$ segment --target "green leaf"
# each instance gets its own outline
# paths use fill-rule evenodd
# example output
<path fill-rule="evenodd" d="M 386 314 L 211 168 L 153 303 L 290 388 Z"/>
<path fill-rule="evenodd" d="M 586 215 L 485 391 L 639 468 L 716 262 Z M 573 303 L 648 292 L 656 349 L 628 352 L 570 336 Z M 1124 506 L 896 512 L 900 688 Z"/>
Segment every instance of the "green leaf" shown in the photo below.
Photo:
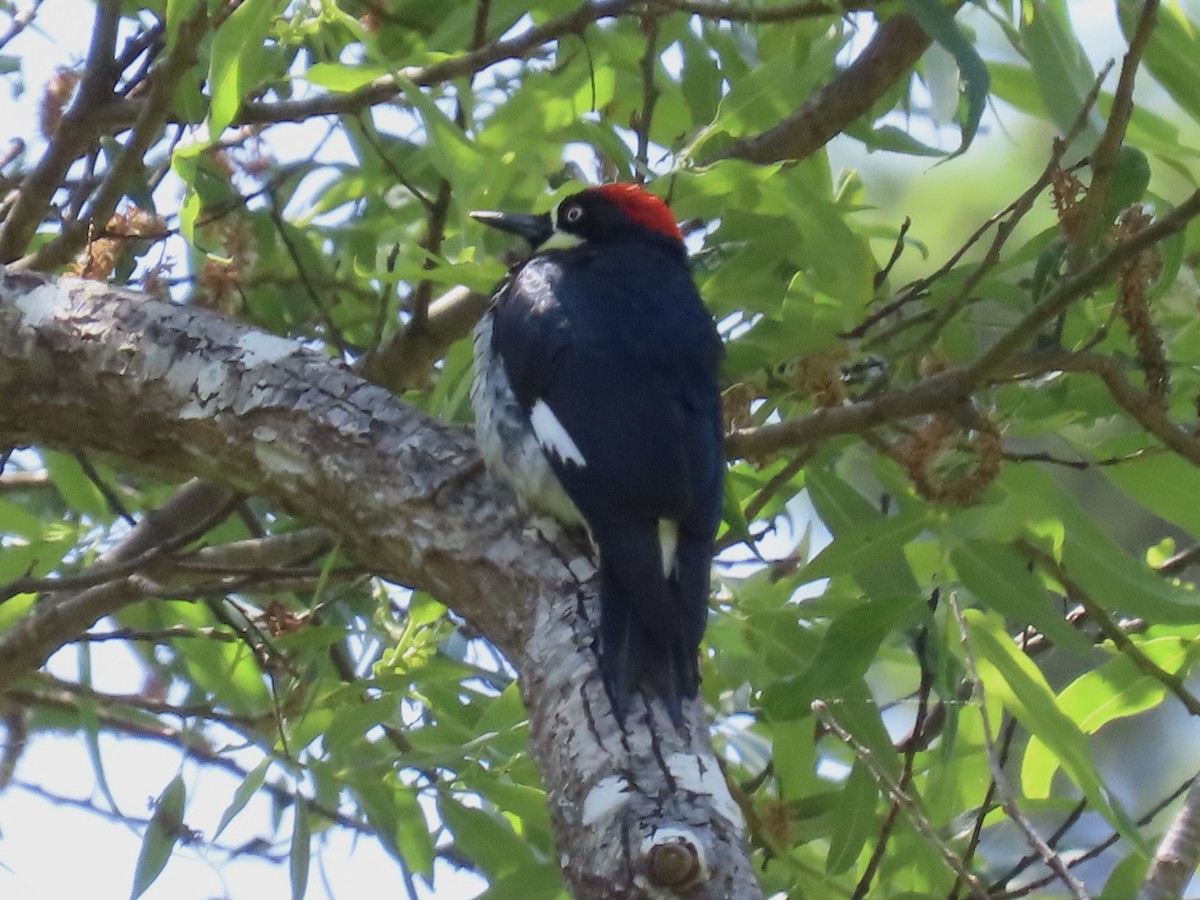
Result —
<path fill-rule="evenodd" d="M 850 575 L 889 559 L 895 560 L 909 542 L 916 538 L 925 525 L 924 509 L 916 505 L 895 516 L 885 518 L 881 517 L 841 532 L 803 568 L 802 573 L 806 581 L 846 574 Z"/>
<path fill-rule="evenodd" d="M 244 0 L 213 35 L 209 74 L 209 83 L 212 94 L 208 124 L 210 141 L 216 141 L 234 120 L 245 96 L 255 87 L 259 64 L 264 55 L 264 40 L 277 9 L 273 0 Z"/>
<path fill-rule="evenodd" d="M 1160 682 L 1143 673 L 1127 655 L 1120 653 L 1106 663 L 1079 676 L 1058 695 L 1057 706 L 1087 735 L 1094 734 L 1111 721 L 1131 716 L 1155 707 L 1167 696 L 1168 688 Z M 1138 640 L 1137 645 L 1144 655 L 1166 672 L 1184 677 L 1200 652 L 1196 641 L 1177 635 Z M 1058 767 L 1058 759 L 1045 741 L 1035 735 L 1031 739 L 1023 758 L 1021 774 L 1022 785 L 1033 796 L 1050 796 L 1052 778 Z"/>
<path fill-rule="evenodd" d="M 184 829 L 183 816 L 186 803 L 186 790 L 181 774 L 175 776 L 156 800 L 155 808 L 145 832 L 135 868 L 130 900 L 140 897 L 160 875 Z"/>
<path fill-rule="evenodd" d="M 844 687 L 862 678 L 870 667 L 881 644 L 889 634 L 918 620 L 925 608 L 922 599 L 915 597 L 905 600 L 867 601 L 836 617 L 830 625 L 815 657 L 803 673 L 782 679 L 764 689 L 762 701 L 764 707 L 772 718 L 788 719 L 806 715 L 813 700 L 833 692 L 835 696 Z"/>
<path fill-rule="evenodd" d="M 101 730 L 96 702 L 86 694 L 79 696 L 78 705 L 81 729 L 83 730 L 88 753 L 96 778 L 98 787 L 114 813 L 120 814 L 119 807 L 109 785 L 101 753 L 99 741 Z M 92 659 L 91 648 L 85 643 L 79 647 L 79 683 L 87 690 L 94 690 L 92 674 Z"/>
<path fill-rule="evenodd" d="M 1104 890 L 1097 900 L 1127 900 L 1127 898 L 1137 896 L 1142 887 L 1149 864 L 1149 859 L 1145 853 L 1135 849 L 1116 865 L 1105 883 Z"/>
<path fill-rule="evenodd" d="M 1093 517 L 1071 496 L 1042 470 L 1033 465 L 1007 469 L 999 481 L 1007 497 L 1006 502 L 1012 512 L 1020 510 L 1029 522 L 1058 519 L 1062 526 L 1062 561 L 1071 577 L 1087 594 L 1106 608 L 1145 617 L 1155 622 L 1185 624 L 1195 621 L 1200 614 L 1200 593 L 1175 583 L 1154 572 L 1143 562 L 1132 558 L 1107 534 L 1099 528 Z M 1160 457 L 1155 461 L 1162 462 L 1170 457 Z"/>
<path fill-rule="evenodd" d="M 1063 563 L 1070 575 L 1091 598 L 1106 608 L 1164 623 L 1188 623 L 1200 618 L 1200 595 L 1193 589 L 1176 584 L 1151 571 L 1145 564 L 1130 557 L 1110 538 L 1097 529 L 1069 528 L 1066 533 L 1063 550 Z"/>
<path fill-rule="evenodd" d="M 822 520 L 836 537 L 863 528 L 869 523 L 881 521 L 885 518 L 855 490 L 828 470 L 815 467 L 806 474 L 806 485 L 813 503 Z M 871 564 L 859 566 L 853 575 L 854 579 L 873 600 L 886 600 L 901 597 L 911 598 L 920 594 L 921 590 L 900 549 L 894 549 Z"/>
<path fill-rule="evenodd" d="M 967 101 L 967 109 L 961 125 L 962 135 L 960 146 L 946 158 L 953 158 L 966 151 L 974 139 L 985 108 L 990 86 L 990 79 L 986 65 L 978 52 L 959 27 L 951 10 L 938 0 L 904 0 L 903 6 L 918 21 L 929 36 L 952 55 L 959 69 Z"/>
<path fill-rule="evenodd" d="M 430 833 L 424 814 L 419 804 L 417 793 L 412 789 L 401 787 L 395 790 L 394 799 L 397 814 L 395 840 L 402 856 L 411 869 L 428 881 L 432 880 L 435 855 L 433 837 Z"/>
<path fill-rule="evenodd" d="M 264 783 L 266 774 L 272 762 L 271 757 L 266 757 L 248 773 L 236 790 L 230 803 L 223 813 L 216 829 L 212 836 L 212 841 L 216 840 L 228 825 L 242 810 Z"/>
<path fill-rule="evenodd" d="M 204 0 L 167 0 L 166 9 L 167 32 L 166 37 L 166 53 L 172 52 L 176 43 L 181 25 L 191 17 Z"/>
<path fill-rule="evenodd" d="M 1008 545 L 984 541 L 968 541 L 951 549 L 950 560 L 963 582 L 975 596 L 1013 625 L 1020 627 L 1032 623 L 1057 645 L 1081 654 L 1090 653 L 1091 645 L 1063 617 L 1052 601 L 1045 586 L 1030 570 L 1028 562 Z"/>
<path fill-rule="evenodd" d="M 1151 180 L 1151 170 L 1149 161 L 1144 152 L 1133 146 L 1126 144 L 1120 148 L 1113 172 L 1107 201 L 1106 214 L 1112 220 L 1122 211 L 1143 198 Z"/>
<path fill-rule="evenodd" d="M 294 823 L 289 858 L 289 866 L 292 900 L 302 900 L 306 893 L 310 862 L 310 845 L 311 833 L 307 807 L 303 797 L 297 792 L 293 801 Z"/>
<path fill-rule="evenodd" d="M 1067 18 L 1065 7 L 1060 3 L 1023 3 L 1021 36 L 1046 109 L 1061 133 L 1067 133 L 1078 116 L 1095 78 L 1092 67 Z M 1087 153 L 1099 138 L 1100 126 L 1098 114 L 1093 110 L 1087 120 L 1081 140 L 1073 149 Z"/>
<path fill-rule="evenodd" d="M 812 723 L 799 719 L 771 721 L 772 743 L 772 771 L 779 784 L 780 798 L 786 801 L 798 800 L 812 790 L 817 761 L 815 743 L 812 739 Z"/>
<path fill-rule="evenodd" d="M 1135 500 L 1156 515 L 1184 529 L 1192 535 L 1200 535 L 1200 469 L 1182 458 L 1172 454 L 1160 454 L 1139 458 L 1105 470 L 1108 478 Z"/>
<path fill-rule="evenodd" d="M 743 505 L 744 499 L 741 482 L 733 477 L 727 477 L 725 490 L 723 496 L 722 518 L 729 532 L 736 536 L 755 556 L 761 559 L 759 552 L 748 522 L 743 512 Z"/>
<path fill-rule="evenodd" d="M 1142 64 L 1185 112 L 1194 120 L 1200 119 L 1200 93 L 1196 89 L 1200 82 L 1200 59 L 1196 53 L 1197 42 L 1200 38 L 1200 24 L 1188 17 L 1183 7 L 1176 3 L 1159 4 L 1156 23 L 1142 59 Z M 1118 0 L 1119 20 L 1127 39 L 1131 38 L 1145 3 L 1140 0 Z"/>
<path fill-rule="evenodd" d="M 109 521 L 113 515 L 102 493 L 75 458 L 67 454 L 58 452 L 44 452 L 43 457 L 44 463 L 56 489 L 71 508 L 87 515 L 98 521 Z"/>
<path fill-rule="evenodd" d="M 988 693 L 999 696 L 1007 709 L 1032 733 L 1045 742 L 1095 810 L 1100 811 L 1128 837 L 1137 835 L 1137 829 L 1110 799 L 1110 794 L 1101 780 L 1091 756 L 1086 738 L 1075 723 L 1058 707 L 1055 697 L 1041 672 L 1027 655 L 1019 650 L 994 616 L 986 616 L 973 609 L 964 613 L 983 686 Z M 1026 785 L 1026 792 L 1032 796 L 1042 796 L 1032 793 Z"/>
<path fill-rule="evenodd" d="M 442 111 L 434 101 L 421 87 L 406 79 L 397 76 L 397 83 L 407 100 L 420 116 L 428 136 L 424 149 L 428 154 L 428 159 L 439 174 L 449 179 L 453 178 L 464 169 L 486 164 L 479 147 L 468 139 L 460 126 Z"/>
<path fill-rule="evenodd" d="M 534 864 L 523 866 L 505 876 L 493 880 L 488 889 L 475 900 L 555 900 L 566 897 L 561 872 L 556 864 Z"/>
<path fill-rule="evenodd" d="M 826 872 L 832 876 L 845 872 L 855 863 L 868 839 L 878 831 L 879 826 L 876 820 L 876 807 L 878 799 L 878 790 L 871 772 L 861 760 L 856 760 L 846 781 L 833 817 L 829 849 L 826 859 Z"/>
<path fill-rule="evenodd" d="M 870 150 L 880 150 L 922 157 L 940 157 L 945 155 L 944 151 L 922 142 L 904 130 L 893 125 L 872 126 L 859 120 L 842 130 L 844 134 L 860 141 Z"/>
<path fill-rule="evenodd" d="M 313 84 L 327 89 L 335 93 L 351 92 L 368 85 L 380 78 L 390 74 L 390 69 L 376 65 L 354 66 L 337 63 L 317 63 L 308 68 L 304 74 L 304 79 Z"/>
<path fill-rule="evenodd" d="M 41 542 L 45 536 L 46 526 L 39 517 L 13 502 L 0 498 L 0 534 L 19 536 L 29 542 Z M 10 572 L 10 567 L 0 563 L 0 572 L 6 580 L 11 577 L 16 577 L 22 573 L 23 565 Z M 1 559 L 15 549 L 10 545 L 4 545 L 5 554 L 0 555 Z"/>
<path fill-rule="evenodd" d="M 473 861 L 492 879 L 502 877 L 516 869 L 536 863 L 526 842 L 516 834 L 503 818 L 482 809 L 466 806 L 456 798 L 444 794 L 438 797 L 438 813 L 454 835 L 456 847 Z"/>

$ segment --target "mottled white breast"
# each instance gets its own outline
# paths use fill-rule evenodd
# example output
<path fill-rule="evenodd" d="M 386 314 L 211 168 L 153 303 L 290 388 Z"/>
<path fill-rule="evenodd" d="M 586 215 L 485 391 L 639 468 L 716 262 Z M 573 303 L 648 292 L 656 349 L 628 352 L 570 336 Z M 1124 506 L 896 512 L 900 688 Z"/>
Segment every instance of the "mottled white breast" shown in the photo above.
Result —
<path fill-rule="evenodd" d="M 521 407 L 511 388 L 501 360 L 494 355 L 492 344 L 492 317 L 489 313 L 479 321 L 474 334 L 474 378 L 471 391 L 471 401 L 475 417 L 475 431 L 481 454 L 489 470 L 493 475 L 510 484 L 524 504 L 533 509 L 547 514 L 566 524 L 583 524 L 583 518 L 562 487 L 547 458 L 529 417 Z M 570 455 L 570 448 L 560 445 L 560 449 Z"/>

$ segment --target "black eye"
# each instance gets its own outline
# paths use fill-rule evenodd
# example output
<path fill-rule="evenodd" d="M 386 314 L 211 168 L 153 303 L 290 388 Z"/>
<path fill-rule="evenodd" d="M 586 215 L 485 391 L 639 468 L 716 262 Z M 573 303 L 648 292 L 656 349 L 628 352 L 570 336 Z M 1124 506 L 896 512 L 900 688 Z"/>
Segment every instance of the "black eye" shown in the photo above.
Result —
<path fill-rule="evenodd" d="M 567 223 L 574 223 L 579 221 L 583 216 L 583 210 L 581 207 L 572 205 L 564 211 L 564 218 Z"/>

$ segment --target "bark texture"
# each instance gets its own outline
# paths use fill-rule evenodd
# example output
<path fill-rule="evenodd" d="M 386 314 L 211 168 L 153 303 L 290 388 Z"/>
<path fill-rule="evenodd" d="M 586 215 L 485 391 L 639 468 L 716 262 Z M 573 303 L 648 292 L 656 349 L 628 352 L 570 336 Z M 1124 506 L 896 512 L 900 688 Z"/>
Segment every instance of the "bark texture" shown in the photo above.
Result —
<path fill-rule="evenodd" d="M 551 527 L 533 528 L 504 489 L 486 477 L 467 430 L 434 421 L 326 357 L 200 309 L 163 303 L 91 282 L 9 272 L 0 282 L 0 442 L 97 450 L 182 473 L 194 474 L 272 500 L 299 517 L 337 533 L 356 560 L 387 579 L 427 590 L 449 605 L 503 650 L 519 671 L 531 722 L 531 749 L 546 782 L 565 877 L 576 897 L 759 898 L 745 843 L 741 819 L 712 750 L 701 704 L 689 704 L 687 728 L 676 731 L 657 702 L 632 715 L 623 734 L 613 719 L 595 667 L 596 590 L 590 560 Z M 19 629 L 0 635 L 0 691 L 93 621 L 141 597 L 131 592 L 63 617 L 37 607 Z M 18 653 L 21 642 L 38 641 L 38 654 Z"/>

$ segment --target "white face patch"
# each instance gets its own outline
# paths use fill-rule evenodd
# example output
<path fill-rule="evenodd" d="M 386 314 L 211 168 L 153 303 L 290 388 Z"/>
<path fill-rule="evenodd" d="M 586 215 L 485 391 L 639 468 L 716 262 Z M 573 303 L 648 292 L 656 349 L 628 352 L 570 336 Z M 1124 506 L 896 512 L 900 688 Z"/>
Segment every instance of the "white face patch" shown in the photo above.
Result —
<path fill-rule="evenodd" d="M 661 555 L 664 577 L 669 578 L 676 569 L 678 564 L 677 553 L 679 537 L 679 523 L 673 520 L 663 518 L 658 520 L 658 533 Z"/>
<path fill-rule="evenodd" d="M 583 243 L 583 238 L 555 228 L 550 237 L 538 247 L 538 251 L 553 249 L 569 249 L 577 247 Z"/>
<path fill-rule="evenodd" d="M 586 467 L 586 462 L 581 451 L 548 405 L 542 400 L 538 400 L 531 409 L 530 422 L 536 438 L 545 452 L 557 457 L 560 461 L 582 467 Z"/>

